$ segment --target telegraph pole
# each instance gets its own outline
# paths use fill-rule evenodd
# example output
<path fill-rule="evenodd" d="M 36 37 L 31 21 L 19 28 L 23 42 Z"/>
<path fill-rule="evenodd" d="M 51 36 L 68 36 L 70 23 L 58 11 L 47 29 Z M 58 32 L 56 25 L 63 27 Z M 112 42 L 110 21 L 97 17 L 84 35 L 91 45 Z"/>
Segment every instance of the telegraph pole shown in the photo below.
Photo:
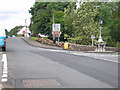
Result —
<path fill-rule="evenodd" d="M 27 20 L 25 18 L 25 25 L 27 31 Z"/>
<path fill-rule="evenodd" d="M 25 18 L 25 24 L 26 30 L 25 34 L 27 34 L 27 20 Z"/>
<path fill-rule="evenodd" d="M 53 42 L 56 43 L 54 35 L 54 31 L 53 33 L 54 29 L 54 8 L 53 11 L 53 23 L 52 27 L 53 31 L 52 29 L 53 35 Z"/>

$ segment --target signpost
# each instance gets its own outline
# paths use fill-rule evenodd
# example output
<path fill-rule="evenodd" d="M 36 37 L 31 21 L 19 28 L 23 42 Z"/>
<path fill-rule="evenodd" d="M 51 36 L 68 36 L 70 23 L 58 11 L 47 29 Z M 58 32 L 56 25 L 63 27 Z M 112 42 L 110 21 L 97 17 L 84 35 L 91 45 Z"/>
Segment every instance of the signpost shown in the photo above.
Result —
<path fill-rule="evenodd" d="M 91 35 L 92 43 L 92 47 L 93 45 L 93 41 L 95 38 L 95 36 L 93 35 Z"/>
<path fill-rule="evenodd" d="M 54 38 L 58 37 L 58 41 L 59 41 L 60 33 L 61 35 L 60 28 L 60 24 L 53 24 L 52 26 L 52 30 L 53 38 Z"/>

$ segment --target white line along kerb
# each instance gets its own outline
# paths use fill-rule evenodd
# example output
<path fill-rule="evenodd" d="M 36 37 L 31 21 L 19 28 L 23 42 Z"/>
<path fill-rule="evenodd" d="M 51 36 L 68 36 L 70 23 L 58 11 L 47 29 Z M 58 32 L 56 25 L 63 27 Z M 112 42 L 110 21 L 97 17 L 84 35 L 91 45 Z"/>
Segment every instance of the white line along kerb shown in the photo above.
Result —
<path fill-rule="evenodd" d="M 8 70 L 7 61 L 7 55 L 5 54 L 3 54 L 2 59 L 3 65 L 2 69 L 3 67 L 2 78 L 2 82 L 7 82 L 9 80 L 7 79 L 8 75 L 7 76 L 8 71 L 7 68 Z"/>
<path fill-rule="evenodd" d="M 2 62 L 7 62 L 7 56 L 8 55 L 4 54 L 2 56 Z"/>

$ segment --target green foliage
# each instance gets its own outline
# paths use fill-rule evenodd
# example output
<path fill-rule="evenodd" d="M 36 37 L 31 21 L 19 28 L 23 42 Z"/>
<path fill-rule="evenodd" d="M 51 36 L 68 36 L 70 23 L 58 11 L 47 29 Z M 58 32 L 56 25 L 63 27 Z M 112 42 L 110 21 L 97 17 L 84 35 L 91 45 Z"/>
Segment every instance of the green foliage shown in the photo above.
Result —
<path fill-rule="evenodd" d="M 120 16 L 120 11 L 118 7 L 120 2 L 119 3 L 115 2 L 108 3 L 104 2 L 86 2 L 88 3 L 83 3 L 79 9 L 77 11 L 75 8 L 75 3 L 71 3 L 65 12 L 64 18 L 65 22 L 65 33 L 70 36 L 69 41 L 70 42 L 80 44 L 85 44 L 89 45 L 91 44 L 91 40 L 90 36 L 93 34 L 96 38 L 97 41 L 99 34 L 99 30 L 100 25 L 98 21 L 101 17 L 103 20 L 102 29 L 102 33 L 103 39 L 109 47 L 110 46 L 116 46 L 117 41 L 119 41 L 120 39 L 120 32 L 119 28 L 120 24 L 118 17 Z"/>
<path fill-rule="evenodd" d="M 31 37 L 31 39 L 36 41 L 37 40 L 40 38 L 36 37 Z"/>
<path fill-rule="evenodd" d="M 102 18 L 103 20 L 103 24 L 101 25 L 102 27 L 102 32 L 103 40 L 106 41 L 108 46 L 116 46 L 116 44 L 118 40 L 120 32 L 119 33 L 118 26 L 119 22 L 117 8 L 118 10 L 118 5 L 117 4 L 119 3 L 115 2 L 110 2 L 112 3 L 98 3 L 99 7 L 98 10 L 99 8 L 99 12 L 96 17 L 97 22 L 99 18 Z"/>
<path fill-rule="evenodd" d="M 110 27 L 111 30 L 110 33 L 112 40 L 118 45 L 119 45 L 120 39 L 120 2 L 119 2 L 117 3 L 116 4 L 116 8 L 114 9 L 112 19 L 113 17 L 113 23 Z"/>
<path fill-rule="evenodd" d="M 120 42 L 117 42 L 116 46 L 119 48 L 120 48 Z"/>
<path fill-rule="evenodd" d="M 32 7 L 31 8 L 29 11 L 32 15 L 31 21 L 34 23 L 31 25 L 30 26 L 30 30 L 32 31 L 35 36 L 37 36 L 39 32 L 40 33 L 46 35 L 48 35 L 50 39 L 51 37 L 52 39 L 52 31 L 53 17 L 53 13 L 55 18 L 54 22 L 55 21 L 54 23 L 60 23 L 62 28 L 61 29 L 62 32 L 64 29 L 64 25 L 63 27 L 64 23 L 63 21 L 64 11 L 64 7 L 65 9 L 68 5 L 68 3 L 56 2 L 36 2 L 34 6 Z"/>
<path fill-rule="evenodd" d="M 98 12 L 97 8 L 95 8 L 96 4 L 94 3 L 83 3 L 83 4 L 77 11 L 75 8 L 75 3 L 71 3 L 71 4 L 66 11 L 65 19 L 63 19 L 67 22 L 66 25 L 66 31 L 70 31 L 67 34 L 70 36 L 69 41 L 72 42 L 76 43 L 77 44 L 89 44 L 91 43 L 91 39 L 90 37 L 92 34 L 97 35 L 98 33 L 98 29 L 97 25 L 98 23 L 94 21 L 94 17 L 96 16 Z"/>
<path fill-rule="evenodd" d="M 62 36 L 61 34 L 61 39 L 62 41 L 65 36 L 65 39 L 67 34 L 68 41 L 73 43 L 80 44 L 91 45 L 91 35 L 93 35 L 97 38 L 94 39 L 97 41 L 99 36 L 100 25 L 102 28 L 102 36 L 104 41 L 106 42 L 107 46 L 116 46 L 118 45 L 118 41 L 120 41 L 120 29 L 119 31 L 120 25 L 120 10 L 119 5 L 120 7 L 120 2 L 108 2 L 110 3 L 104 2 L 84 2 L 78 10 L 76 10 L 76 3 L 74 2 L 69 3 L 53 2 L 36 2 L 34 5 L 29 11 L 30 12 L 32 16 L 31 21 L 34 23 L 30 25 L 30 29 L 36 37 L 38 33 L 39 33 L 47 35 L 52 39 L 52 32 L 53 14 L 54 14 L 55 19 L 55 23 L 59 23 L 61 24 L 61 28 Z M 98 21 L 101 17 L 103 19 L 103 23 L 101 26 Z"/>
<path fill-rule="evenodd" d="M 17 37 L 23 37 L 23 35 L 17 35 Z"/>
<path fill-rule="evenodd" d="M 5 30 L 7 37 L 9 34 L 8 30 L 6 28 Z"/>

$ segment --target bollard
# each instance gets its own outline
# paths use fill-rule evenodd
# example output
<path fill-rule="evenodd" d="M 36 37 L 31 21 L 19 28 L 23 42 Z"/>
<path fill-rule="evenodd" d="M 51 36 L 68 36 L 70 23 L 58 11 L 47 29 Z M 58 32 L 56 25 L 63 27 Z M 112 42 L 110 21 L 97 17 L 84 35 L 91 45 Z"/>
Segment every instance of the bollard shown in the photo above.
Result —
<path fill-rule="evenodd" d="M 69 45 L 68 42 L 65 42 L 63 48 L 64 49 L 66 50 L 69 49 Z"/>

